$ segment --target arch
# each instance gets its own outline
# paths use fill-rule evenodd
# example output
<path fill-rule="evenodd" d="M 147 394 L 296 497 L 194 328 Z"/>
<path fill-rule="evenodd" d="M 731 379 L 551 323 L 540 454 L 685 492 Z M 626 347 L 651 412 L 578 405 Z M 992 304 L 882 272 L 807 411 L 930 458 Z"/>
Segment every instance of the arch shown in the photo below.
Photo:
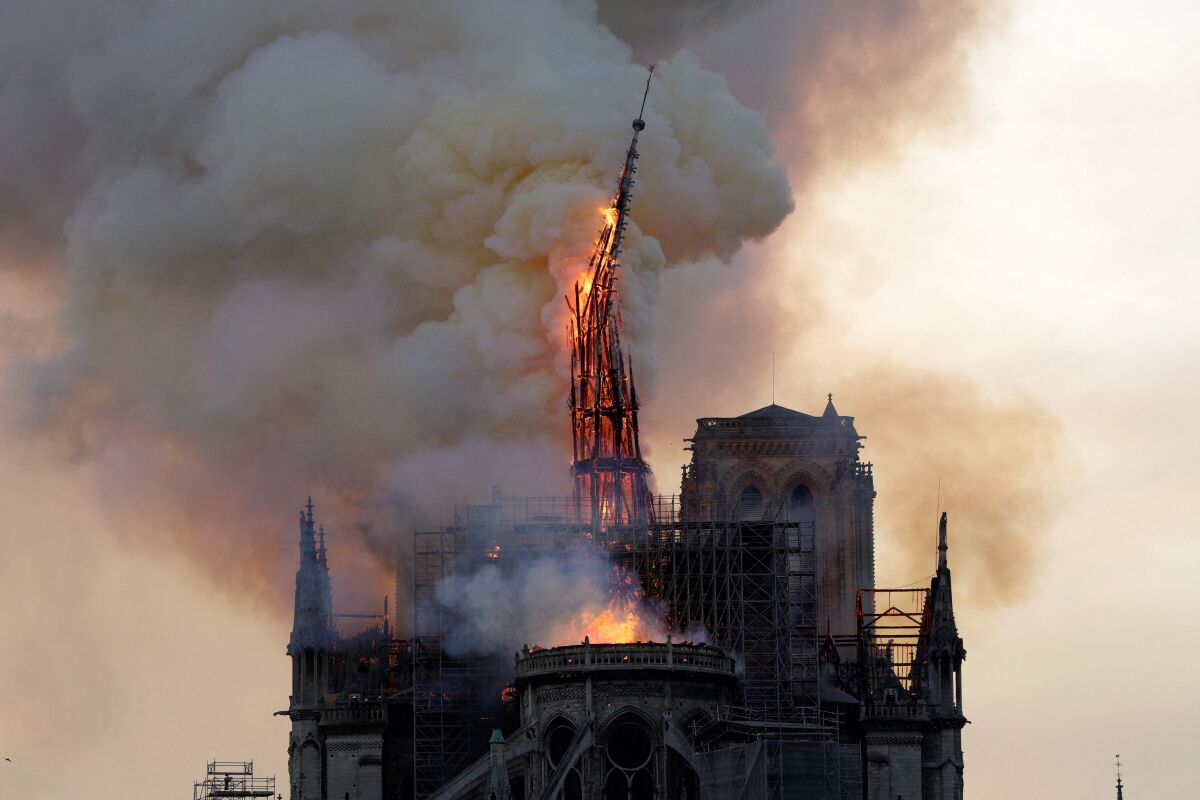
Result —
<path fill-rule="evenodd" d="M 548 765 L 552 768 L 557 768 L 566 755 L 571 743 L 577 733 L 577 727 L 573 722 L 563 715 L 555 715 L 545 727 L 542 739 L 543 747 Z"/>
<path fill-rule="evenodd" d="M 834 476 L 823 466 L 817 462 L 807 459 L 800 458 L 791 460 L 780 469 L 781 480 L 780 485 L 784 492 L 790 494 L 797 484 L 804 484 L 812 491 L 818 502 L 831 491 L 835 480 Z"/>
<path fill-rule="evenodd" d="M 694 708 L 682 716 L 677 723 L 679 729 L 690 742 L 695 746 L 698 733 L 714 721 L 712 715 L 700 708 Z"/>
<path fill-rule="evenodd" d="M 727 496 L 731 502 L 735 502 L 744 487 L 749 484 L 753 483 L 763 492 L 764 496 L 769 498 L 776 495 L 778 488 L 778 483 L 775 473 L 766 465 L 756 460 L 742 461 L 728 473 L 737 476 L 731 481 L 725 483 L 728 491 Z"/>
<path fill-rule="evenodd" d="M 606 741 L 613 726 L 627 717 L 635 717 L 651 731 L 657 730 L 662 723 L 655 719 L 642 709 L 632 705 L 622 705 L 611 712 L 603 722 L 596 728 L 596 740 L 600 742 Z"/>
<path fill-rule="evenodd" d="M 557 709 L 542 723 L 538 736 L 544 740 L 546 734 L 552 726 L 559 723 L 563 723 L 574 728 L 578 728 L 579 722 L 569 714 Z"/>

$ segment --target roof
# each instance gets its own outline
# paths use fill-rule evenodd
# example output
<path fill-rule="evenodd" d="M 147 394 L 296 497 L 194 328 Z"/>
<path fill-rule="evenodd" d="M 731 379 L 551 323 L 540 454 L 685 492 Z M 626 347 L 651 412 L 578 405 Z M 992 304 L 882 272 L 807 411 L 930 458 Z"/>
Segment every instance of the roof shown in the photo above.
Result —
<path fill-rule="evenodd" d="M 738 419 L 757 418 L 796 418 L 815 419 L 810 415 L 780 406 L 776 404 L 772 404 L 762 408 L 740 415 Z"/>

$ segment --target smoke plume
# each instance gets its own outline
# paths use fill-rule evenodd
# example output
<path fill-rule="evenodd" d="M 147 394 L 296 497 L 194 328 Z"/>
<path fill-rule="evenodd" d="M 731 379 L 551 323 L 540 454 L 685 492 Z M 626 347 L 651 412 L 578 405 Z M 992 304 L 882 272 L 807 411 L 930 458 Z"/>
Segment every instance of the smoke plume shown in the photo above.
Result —
<path fill-rule="evenodd" d="M 5 164 L 18 177 L 5 191 L 5 242 L 12 252 L 29 252 L 41 232 L 45 248 L 61 250 L 68 288 L 59 322 L 67 346 L 22 368 L 23 424 L 52 438 L 68 453 L 99 459 L 117 506 L 150 506 L 172 531 L 162 536 L 219 560 L 252 554 L 244 539 L 253 528 L 279 527 L 284 502 L 299 500 L 308 483 L 329 515 L 389 562 L 395 505 L 430 517 L 502 480 L 509 491 L 563 492 L 565 423 L 564 292 L 580 274 L 619 170 L 646 74 L 588 4 L 527 1 L 494 12 L 469 3 L 160 3 L 81 11 L 89 30 L 61 24 L 77 8 L 65 3 L 8 7 L 6 58 L 26 57 L 18 92 L 5 93 L 3 118 L 17 128 L 4 140 Z M 641 381 L 649 389 L 654 371 L 636 344 L 651 335 L 658 278 L 665 265 L 734 254 L 744 239 L 766 236 L 791 209 L 790 192 L 759 115 L 737 103 L 721 78 L 682 52 L 659 64 L 647 109 L 634 224 L 627 233 L 622 278 L 623 318 Z M 334 561 L 356 558 L 349 547 L 335 547 Z"/>
<path fill-rule="evenodd" d="M 891 582 L 899 584 L 930 574 L 936 561 L 936 528 L 938 507 L 949 512 L 950 566 L 970 579 L 956 582 L 955 591 L 983 607 L 1008 604 L 1019 599 L 1035 575 L 1054 500 L 1062 482 L 1061 423 L 1031 398 L 991 398 L 970 380 L 929 370 L 905 369 L 882 362 L 864 367 L 841 382 L 847 407 L 854 407 L 860 429 L 868 434 L 865 455 L 877 463 L 877 540 L 882 544 L 878 558 Z"/>
<path fill-rule="evenodd" d="M 577 644 L 587 637 L 594 643 L 645 641 L 664 641 L 669 633 L 660 610 L 645 599 L 635 581 L 626 582 L 603 553 L 582 549 L 568 554 L 524 559 L 506 571 L 499 564 L 487 565 L 469 574 L 447 576 L 436 585 L 435 598 L 456 620 L 445 637 L 444 645 L 451 656 L 478 655 L 506 656 L 525 645 L 549 647 Z M 705 641 L 703 630 L 675 634 L 679 640 Z"/>
<path fill-rule="evenodd" d="M 387 587 L 398 519 L 444 517 L 450 503 L 483 499 L 496 482 L 512 493 L 561 493 L 567 489 L 563 293 L 579 273 L 619 169 L 646 72 L 635 60 L 657 59 L 621 281 L 623 321 L 643 393 L 653 401 L 655 309 L 666 268 L 729 260 L 746 241 L 768 236 L 792 209 L 792 191 L 806 191 L 810 159 L 835 157 L 831 148 L 814 149 L 823 114 L 804 116 L 807 145 L 779 165 L 761 112 L 747 108 L 701 60 L 723 66 L 751 100 L 779 130 L 815 97 L 841 97 L 848 43 L 871 54 L 870 78 L 851 82 L 881 92 L 946 59 L 970 29 L 971 2 L 949 17 L 920 3 L 865 3 L 860 15 L 833 1 L 798 4 L 660 4 L 644 28 L 628 25 L 630 4 L 517 0 L 504 4 L 305 0 L 289 3 L 17 1 L 0 9 L 0 170 L 0 266 L 26 274 L 39 270 L 59 294 L 52 353 L 28 343 L 9 377 L 21 390 L 13 421 L 70 457 L 97 460 L 112 513 L 142 547 L 183 551 L 224 584 L 271 596 L 293 568 L 289 504 L 310 487 L 331 530 L 332 559 L 341 587 Z M 913 113 L 894 104 L 841 117 L 893 128 Z M 735 45 L 750 65 L 766 64 L 760 76 L 732 66 Z M 900 42 L 944 18 L 916 49 Z M 760 101 L 772 86 L 788 92 L 776 108 Z"/>

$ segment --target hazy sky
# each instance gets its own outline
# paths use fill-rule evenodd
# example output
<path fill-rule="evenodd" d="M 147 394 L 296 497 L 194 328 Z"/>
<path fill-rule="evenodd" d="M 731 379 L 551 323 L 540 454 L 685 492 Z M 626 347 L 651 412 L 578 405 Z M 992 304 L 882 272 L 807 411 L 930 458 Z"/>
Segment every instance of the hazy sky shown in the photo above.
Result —
<path fill-rule="evenodd" d="M 825 391 L 850 398 L 839 405 L 888 459 L 878 460 L 880 582 L 905 583 L 924 576 L 898 569 L 887 493 L 903 466 L 901 441 L 879 441 L 886 413 L 840 365 L 881 359 L 907 367 L 969 377 L 984 396 L 1006 403 L 1026 396 L 1062 430 L 1049 527 L 1020 596 L 994 603 L 965 589 L 958 618 L 965 640 L 966 789 L 973 798 L 1112 796 L 1112 754 L 1122 753 L 1129 797 L 1184 797 L 1200 780 L 1200 690 L 1188 667 L 1198 656 L 1188 591 L 1200 569 L 1197 482 L 1200 316 L 1192 309 L 1200 250 L 1200 59 L 1193 41 L 1200 14 L 1187 3 L 1099 4 L 1081 2 L 1016 2 L 1006 24 L 971 46 L 965 99 L 952 121 L 905 140 L 896 151 L 831 174 L 770 239 L 737 259 L 748 274 L 764 274 L 797 303 L 795 338 L 776 329 L 779 403 L 819 412 Z M 31 443 L 0 441 L 0 685 L 8 690 L 0 733 L 0 793 L 33 798 L 92 796 L 158 797 L 185 791 L 210 758 L 252 758 L 268 773 L 286 776 L 287 721 L 270 715 L 287 703 L 289 669 L 283 655 L 289 621 L 255 604 L 269 575 L 247 574 L 244 597 L 219 589 L 176 551 L 131 544 L 99 495 L 108 482 L 95 465 L 64 466 Z M 769 364 L 761 344 L 730 330 L 726 352 L 731 372 L 762 375 L 690 400 L 662 397 L 662 406 L 687 411 L 658 423 L 652 439 L 657 474 L 673 476 L 695 414 L 736 414 L 769 401 Z M 52 292 L 0 271 L 0 309 L 37 317 L 53 306 Z M 955 588 L 984 584 L 980 562 L 955 562 Z M 669 352 L 679 298 L 666 298 L 659 345 Z M 678 364 L 661 367 L 659 394 L 669 395 Z M 294 511 L 285 504 L 276 523 L 290 537 Z M 147 506 L 143 525 L 171 524 Z M 666 280 L 667 293 L 698 277 Z M 949 498 L 956 476 L 944 474 Z"/>

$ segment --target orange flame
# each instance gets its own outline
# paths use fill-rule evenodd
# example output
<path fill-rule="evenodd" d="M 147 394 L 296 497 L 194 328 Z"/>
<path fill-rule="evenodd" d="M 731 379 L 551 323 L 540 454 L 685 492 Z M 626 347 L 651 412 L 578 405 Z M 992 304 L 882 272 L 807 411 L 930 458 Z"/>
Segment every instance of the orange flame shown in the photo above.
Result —
<path fill-rule="evenodd" d="M 617 209 L 611 206 L 600 209 L 605 221 L 606 226 L 610 227 L 615 225 L 617 220 Z"/>
<path fill-rule="evenodd" d="M 624 589 L 616 592 L 605 607 L 599 611 L 587 610 L 580 612 L 576 621 L 577 641 L 586 636 L 594 643 L 627 643 L 643 641 L 663 641 L 667 633 L 662 621 L 643 603 L 639 590 Z"/>

